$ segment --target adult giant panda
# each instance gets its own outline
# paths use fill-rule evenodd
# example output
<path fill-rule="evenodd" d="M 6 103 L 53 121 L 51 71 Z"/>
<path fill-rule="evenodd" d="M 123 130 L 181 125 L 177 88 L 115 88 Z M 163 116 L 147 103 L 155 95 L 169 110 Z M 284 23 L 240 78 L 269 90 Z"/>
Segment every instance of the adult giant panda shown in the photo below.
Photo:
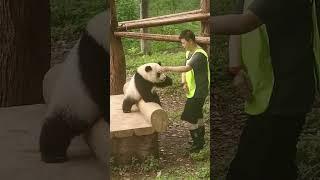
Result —
<path fill-rule="evenodd" d="M 107 73 L 109 54 L 109 44 L 110 26 L 108 21 L 110 17 L 109 11 L 104 11 L 91 19 L 88 23 L 84 32 L 76 44 L 72 49 L 63 63 L 61 69 L 59 76 L 55 82 L 55 87 L 50 95 L 50 100 L 40 134 L 40 149 L 42 161 L 49 163 L 55 163 L 67 161 L 67 149 L 74 137 L 81 134 L 91 126 L 98 119 L 106 114 L 107 82 Z"/>
<path fill-rule="evenodd" d="M 131 110 L 132 106 L 142 99 L 146 102 L 153 102 L 157 103 L 161 105 L 159 97 L 156 93 L 153 88 L 156 87 L 163 87 L 167 86 L 172 85 L 172 79 L 164 74 L 159 72 L 161 65 L 160 63 L 148 63 L 142 65 L 137 68 L 137 71 L 128 83 L 124 89 L 124 98 L 122 108 L 124 113 L 128 113 L 132 111 Z"/>

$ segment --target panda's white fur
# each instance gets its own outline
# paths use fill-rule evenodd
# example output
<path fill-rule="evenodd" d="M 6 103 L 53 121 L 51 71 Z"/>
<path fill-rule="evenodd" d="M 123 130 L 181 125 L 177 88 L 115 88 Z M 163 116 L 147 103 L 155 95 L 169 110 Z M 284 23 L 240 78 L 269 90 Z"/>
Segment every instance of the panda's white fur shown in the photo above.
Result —
<path fill-rule="evenodd" d="M 102 114 L 99 109 L 99 105 L 94 101 L 90 94 L 81 77 L 82 73 L 79 67 L 80 60 L 79 53 L 80 39 L 72 49 L 66 59 L 61 65 L 61 69 L 60 74 L 56 81 L 55 87 L 50 96 L 50 101 L 43 125 L 40 140 L 40 148 L 42 152 L 42 160 L 48 162 L 56 162 L 65 161 L 64 157 L 58 157 L 59 156 L 64 156 L 60 153 L 54 153 L 56 146 L 59 146 L 59 142 L 55 145 L 54 142 L 47 142 L 54 140 L 56 135 L 51 132 L 60 133 L 58 129 L 49 129 L 52 128 L 59 128 L 59 126 L 64 126 L 60 129 L 66 129 L 71 128 L 71 131 L 74 129 L 77 131 L 82 128 L 94 123 Z M 97 15 L 90 20 L 87 25 L 86 30 L 89 36 L 94 39 L 95 43 L 103 47 L 104 50 L 109 53 L 110 29 L 110 11 L 108 10 Z M 61 142 L 63 147 L 57 147 L 57 151 L 63 151 L 63 148 L 67 148 L 70 142 Z M 72 137 L 73 132 L 61 132 L 67 134 L 68 137 Z M 45 157 L 49 152 L 50 153 L 57 157 Z M 92 63 L 95 63 L 96 59 L 92 59 Z M 63 136 L 58 138 L 63 139 Z M 46 119 L 50 119 L 50 122 Z M 64 123 L 63 121 L 69 121 Z M 88 52 L 89 56 L 90 52 Z M 88 87 L 93 88 L 95 87 Z"/>
<path fill-rule="evenodd" d="M 88 93 L 85 89 L 84 85 L 80 77 L 80 71 L 78 67 L 79 59 L 78 54 L 79 40 L 72 49 L 67 57 L 67 59 L 63 62 L 61 74 L 60 75 L 56 82 L 56 85 L 51 98 L 52 100 L 48 107 L 47 116 L 56 110 L 61 108 L 66 109 L 74 116 L 81 118 L 89 123 L 93 123 L 96 119 L 98 114 L 98 109 L 96 104 L 92 100 Z M 106 49 L 109 49 L 108 45 L 109 43 L 109 36 L 106 35 L 110 33 L 109 23 L 107 23 L 107 18 L 109 18 L 109 14 L 106 11 L 97 15 L 88 22 L 86 29 L 95 40 Z"/>
<path fill-rule="evenodd" d="M 131 106 L 136 103 L 140 100 L 143 99 L 147 102 L 155 102 L 160 104 L 160 102 L 159 98 L 155 92 L 154 89 L 156 87 L 163 87 L 168 86 L 172 84 L 172 79 L 167 76 L 163 73 L 158 72 L 162 66 L 158 63 L 147 63 L 138 67 L 137 70 L 136 74 L 132 77 L 124 89 L 124 93 L 123 110 L 125 112 L 130 112 Z"/>

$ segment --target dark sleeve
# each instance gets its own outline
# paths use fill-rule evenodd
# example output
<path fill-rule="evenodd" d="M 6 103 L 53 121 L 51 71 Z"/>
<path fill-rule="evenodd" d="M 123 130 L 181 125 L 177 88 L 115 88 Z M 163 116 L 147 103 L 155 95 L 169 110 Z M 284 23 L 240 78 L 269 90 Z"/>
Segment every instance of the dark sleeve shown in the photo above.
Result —
<path fill-rule="evenodd" d="M 237 0 L 233 9 L 232 13 L 235 14 L 242 14 L 243 13 L 244 1 L 245 0 Z"/>
<path fill-rule="evenodd" d="M 192 56 L 192 59 L 188 62 L 188 66 L 189 64 L 195 72 L 196 71 L 201 70 L 202 64 L 202 63 L 206 63 L 206 59 L 205 55 L 201 54 L 203 53 L 198 52 L 196 53 Z"/>
<path fill-rule="evenodd" d="M 281 16 L 281 13 L 286 11 L 286 2 L 288 6 L 290 3 L 290 1 L 284 0 L 255 0 L 249 5 L 248 9 L 253 12 L 256 16 L 258 16 L 261 22 L 264 23 L 268 23 L 274 19 Z"/>

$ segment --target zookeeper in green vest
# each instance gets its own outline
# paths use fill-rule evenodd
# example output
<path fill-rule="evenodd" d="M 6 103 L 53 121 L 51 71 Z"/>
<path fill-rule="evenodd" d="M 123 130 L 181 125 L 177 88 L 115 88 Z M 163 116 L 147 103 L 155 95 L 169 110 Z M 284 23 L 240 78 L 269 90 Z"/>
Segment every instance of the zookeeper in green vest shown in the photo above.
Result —
<path fill-rule="evenodd" d="M 245 102 L 245 111 L 249 115 L 241 136 L 236 155 L 230 165 L 226 180 L 297 180 L 298 171 L 295 161 L 296 147 L 300 133 L 304 124 L 306 115 L 311 110 L 315 94 L 319 92 L 320 43 L 319 38 L 319 29 L 317 23 L 317 14 L 314 0 L 242 0 L 243 13 L 220 16 L 213 16 L 209 18 L 210 29 L 212 34 L 240 35 L 241 59 L 252 85 L 252 97 Z"/>
<path fill-rule="evenodd" d="M 163 66 L 161 71 L 165 72 L 169 71 L 182 73 L 181 77 L 181 82 L 184 89 L 186 93 L 187 100 L 182 114 L 181 119 L 187 122 L 188 128 L 193 141 L 192 145 L 189 149 L 191 153 L 198 153 L 203 147 L 205 143 L 204 137 L 205 131 L 203 116 L 203 107 L 205 100 L 209 93 L 210 83 L 210 71 L 209 67 L 208 56 L 206 52 L 195 42 L 195 34 L 190 30 L 185 30 L 181 32 L 179 38 L 183 46 L 186 50 L 186 58 L 183 66 Z"/>

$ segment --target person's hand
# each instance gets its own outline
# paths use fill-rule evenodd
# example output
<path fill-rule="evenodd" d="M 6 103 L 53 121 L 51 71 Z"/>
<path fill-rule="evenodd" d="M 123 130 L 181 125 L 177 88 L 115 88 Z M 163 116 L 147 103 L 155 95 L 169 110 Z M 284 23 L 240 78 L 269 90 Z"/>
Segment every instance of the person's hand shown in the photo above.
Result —
<path fill-rule="evenodd" d="M 164 66 L 161 66 L 159 70 L 160 73 L 163 73 L 169 71 L 168 67 Z"/>
<path fill-rule="evenodd" d="M 249 78 L 247 74 L 244 70 L 240 70 L 236 75 L 234 78 L 233 82 L 233 86 L 236 88 L 240 95 L 242 97 L 246 100 L 250 100 L 252 97 L 252 86 Z"/>

